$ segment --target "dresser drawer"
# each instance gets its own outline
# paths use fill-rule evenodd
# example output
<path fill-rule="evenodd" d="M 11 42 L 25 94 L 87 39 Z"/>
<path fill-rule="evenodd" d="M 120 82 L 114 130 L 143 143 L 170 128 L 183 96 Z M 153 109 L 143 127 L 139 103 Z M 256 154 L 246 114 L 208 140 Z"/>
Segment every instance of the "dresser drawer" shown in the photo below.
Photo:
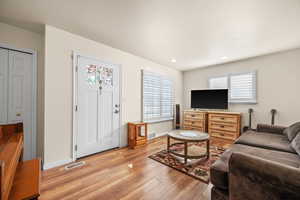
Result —
<path fill-rule="evenodd" d="M 225 131 L 238 132 L 239 131 L 238 129 L 238 125 L 236 124 L 226 123 L 216 122 L 212 122 L 212 120 L 209 124 L 209 129 L 213 129 L 218 130 Z"/>
<path fill-rule="evenodd" d="M 186 126 L 182 127 L 186 130 L 197 130 L 203 132 L 205 131 L 204 128 L 200 127 Z"/>
<path fill-rule="evenodd" d="M 229 132 L 223 131 L 214 130 L 210 130 L 210 136 L 212 137 L 223 138 L 221 139 L 235 140 L 236 138 L 236 133 Z"/>
<path fill-rule="evenodd" d="M 215 122 L 222 122 L 233 123 L 237 123 L 239 119 L 239 116 L 234 115 L 230 115 L 216 114 L 209 114 L 209 120 Z"/>
<path fill-rule="evenodd" d="M 200 127 L 204 127 L 204 120 L 199 120 L 195 121 L 189 120 L 184 120 L 184 126 L 189 126 Z"/>
<path fill-rule="evenodd" d="M 205 114 L 201 113 L 195 113 L 189 112 L 185 112 L 184 115 L 184 119 L 189 120 L 189 119 L 192 120 L 205 120 Z"/>

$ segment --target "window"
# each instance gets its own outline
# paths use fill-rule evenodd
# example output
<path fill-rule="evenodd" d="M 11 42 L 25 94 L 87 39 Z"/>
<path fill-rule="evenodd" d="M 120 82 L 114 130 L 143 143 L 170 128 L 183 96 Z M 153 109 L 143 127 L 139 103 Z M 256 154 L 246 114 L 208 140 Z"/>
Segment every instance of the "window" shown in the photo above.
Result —
<path fill-rule="evenodd" d="M 227 89 L 228 87 L 228 78 L 227 76 L 223 76 L 221 77 L 216 77 L 209 79 L 209 88 L 214 89 Z"/>
<path fill-rule="evenodd" d="M 229 90 L 229 102 L 232 103 L 256 103 L 256 72 L 247 72 L 249 73 L 234 74 L 218 77 L 214 77 L 209 79 L 209 88 L 212 89 L 217 89 L 228 88 Z"/>
<path fill-rule="evenodd" d="M 173 84 L 171 80 L 166 77 L 150 72 L 146 71 L 142 71 L 143 83 L 143 121 L 148 122 L 160 121 L 173 119 Z"/>

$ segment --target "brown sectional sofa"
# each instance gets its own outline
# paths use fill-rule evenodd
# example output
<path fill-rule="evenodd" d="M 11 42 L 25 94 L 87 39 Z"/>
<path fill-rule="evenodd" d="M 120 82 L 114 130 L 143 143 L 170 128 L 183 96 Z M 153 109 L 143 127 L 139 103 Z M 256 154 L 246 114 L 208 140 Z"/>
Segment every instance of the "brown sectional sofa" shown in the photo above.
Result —
<path fill-rule="evenodd" d="M 227 150 L 223 154 L 220 159 L 215 162 L 210 169 L 211 181 L 213 185 L 211 196 L 211 200 L 296 200 L 300 200 L 300 157 L 290 146 L 288 139 L 283 133 L 284 127 L 280 127 L 263 125 L 258 125 L 257 131 L 247 131 Z"/>

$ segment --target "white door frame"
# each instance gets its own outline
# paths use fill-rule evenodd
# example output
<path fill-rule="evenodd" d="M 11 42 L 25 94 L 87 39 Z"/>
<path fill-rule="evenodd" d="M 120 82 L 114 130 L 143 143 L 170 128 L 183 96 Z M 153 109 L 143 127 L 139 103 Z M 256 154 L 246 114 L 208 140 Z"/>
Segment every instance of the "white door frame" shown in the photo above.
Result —
<path fill-rule="evenodd" d="M 31 49 L 21 48 L 17 48 L 13 46 L 8 44 L 0 43 L 0 48 L 3 48 L 9 50 L 32 54 L 33 60 L 33 69 L 32 73 L 33 81 L 32 89 L 33 93 L 32 110 L 32 142 L 31 153 L 32 157 L 35 156 L 37 156 L 37 123 L 37 90 L 37 51 Z"/>
<path fill-rule="evenodd" d="M 79 56 L 82 57 L 101 61 L 102 63 L 106 63 L 111 65 L 115 65 L 119 66 L 119 94 L 120 103 L 119 112 L 119 126 L 120 130 L 119 135 L 119 142 L 118 146 L 119 148 L 121 143 L 122 127 L 122 77 L 122 68 L 121 64 L 116 64 L 104 61 L 100 59 L 91 57 L 92 56 L 86 56 L 82 54 L 75 51 L 74 50 L 71 56 L 73 60 L 73 98 L 72 119 L 72 144 L 71 149 L 72 147 L 72 161 L 76 161 L 77 157 L 76 150 L 77 140 L 78 128 L 77 130 L 78 120 L 77 112 L 78 98 L 77 92 L 78 90 L 78 76 L 77 78 L 78 66 L 77 59 Z"/>

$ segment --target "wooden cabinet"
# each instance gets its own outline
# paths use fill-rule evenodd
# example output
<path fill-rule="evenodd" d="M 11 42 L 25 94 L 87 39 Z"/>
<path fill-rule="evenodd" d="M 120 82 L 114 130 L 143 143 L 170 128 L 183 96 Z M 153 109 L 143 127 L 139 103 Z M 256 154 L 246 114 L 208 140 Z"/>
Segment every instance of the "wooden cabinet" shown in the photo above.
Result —
<path fill-rule="evenodd" d="M 183 128 L 189 130 L 198 130 L 203 132 L 207 132 L 207 112 L 197 111 L 184 111 L 184 115 Z"/>
<path fill-rule="evenodd" d="M 0 142 L 1 146 L 0 157 L 0 200 L 10 200 L 33 199 L 37 199 L 40 195 L 41 167 L 40 159 L 36 159 L 24 161 L 22 161 L 22 158 L 24 143 L 23 124 L 21 123 L 16 124 L 0 125 Z"/>
<path fill-rule="evenodd" d="M 237 139 L 240 135 L 241 129 L 241 115 L 240 113 L 226 112 L 209 112 L 208 115 L 208 133 L 209 133 L 211 137 L 213 137 L 221 139 L 231 140 L 232 142 Z"/>
<path fill-rule="evenodd" d="M 147 123 L 139 122 L 135 122 L 137 123 L 128 123 L 128 146 L 133 149 L 138 146 L 143 145 L 147 143 Z"/>
<path fill-rule="evenodd" d="M 212 139 L 222 140 L 228 143 L 232 143 L 240 136 L 241 130 L 241 114 L 236 112 L 229 112 L 209 111 L 189 110 L 185 110 L 184 113 L 183 128 L 189 130 L 198 130 L 204 132 L 208 132 Z"/>

